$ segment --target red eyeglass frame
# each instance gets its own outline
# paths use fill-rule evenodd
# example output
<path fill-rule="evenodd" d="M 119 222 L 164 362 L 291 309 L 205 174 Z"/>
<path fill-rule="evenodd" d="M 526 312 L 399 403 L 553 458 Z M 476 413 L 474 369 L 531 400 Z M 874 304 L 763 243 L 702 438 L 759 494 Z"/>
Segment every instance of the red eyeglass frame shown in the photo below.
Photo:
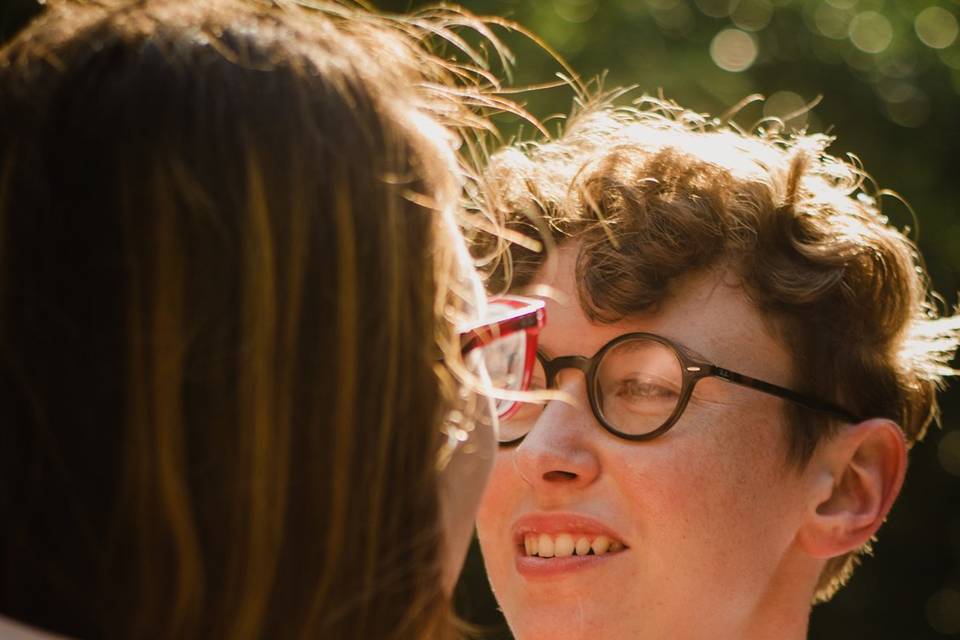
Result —
<path fill-rule="evenodd" d="M 546 322 L 545 301 L 514 295 L 498 296 L 490 300 L 490 305 L 506 305 L 510 310 L 495 313 L 492 318 L 487 318 L 479 324 L 460 331 L 461 345 L 461 355 L 464 356 L 473 350 L 520 331 L 526 331 L 526 339 L 522 379 L 518 390 L 527 390 L 535 367 L 539 333 Z M 520 401 L 512 401 L 506 409 L 497 413 L 500 419 L 508 418 L 519 409 Z"/>

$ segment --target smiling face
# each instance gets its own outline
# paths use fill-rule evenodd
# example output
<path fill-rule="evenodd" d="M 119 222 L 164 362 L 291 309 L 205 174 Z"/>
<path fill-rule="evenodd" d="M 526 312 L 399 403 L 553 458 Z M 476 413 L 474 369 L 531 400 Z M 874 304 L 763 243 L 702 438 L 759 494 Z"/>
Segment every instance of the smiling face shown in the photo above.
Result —
<path fill-rule="evenodd" d="M 680 420 L 665 434 L 648 442 L 630 442 L 605 431 L 594 418 L 587 397 L 584 374 L 573 368 L 559 372 L 557 383 L 577 404 L 552 401 L 518 447 L 501 448 L 478 516 L 478 532 L 490 581 L 517 640 L 593 638 L 746 638 L 778 617 L 805 621 L 817 568 L 798 552 L 795 537 L 809 505 L 809 474 L 788 466 L 782 400 L 711 377 L 699 382 Z M 558 300 L 548 300 L 547 322 L 539 345 L 545 356 L 592 355 L 612 339 L 627 332 L 651 332 L 668 338 L 715 364 L 790 387 L 790 358 L 728 272 L 706 272 L 679 281 L 657 312 L 603 325 L 589 322 L 578 304 L 574 279 L 577 245 L 559 248 L 532 283 L 552 287 Z"/>

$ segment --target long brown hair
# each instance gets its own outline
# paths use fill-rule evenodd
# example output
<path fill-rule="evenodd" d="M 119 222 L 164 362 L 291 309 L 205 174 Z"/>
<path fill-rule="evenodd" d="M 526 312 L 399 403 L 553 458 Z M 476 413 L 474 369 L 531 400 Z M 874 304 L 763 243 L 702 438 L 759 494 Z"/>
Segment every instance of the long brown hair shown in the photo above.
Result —
<path fill-rule="evenodd" d="M 0 52 L 0 553 L 0 613 L 46 629 L 80 637 L 293 637 L 356 638 L 443 637 L 450 632 L 448 602 L 441 590 L 436 461 L 446 399 L 437 349 L 453 343 L 450 319 L 463 305 L 455 285 L 457 259 L 444 236 L 460 190 L 451 170 L 449 143 L 434 122 L 463 115 L 440 89 L 447 70 L 419 44 L 424 30 L 336 5 L 322 12 L 233 0 L 155 2 L 57 3 Z"/>

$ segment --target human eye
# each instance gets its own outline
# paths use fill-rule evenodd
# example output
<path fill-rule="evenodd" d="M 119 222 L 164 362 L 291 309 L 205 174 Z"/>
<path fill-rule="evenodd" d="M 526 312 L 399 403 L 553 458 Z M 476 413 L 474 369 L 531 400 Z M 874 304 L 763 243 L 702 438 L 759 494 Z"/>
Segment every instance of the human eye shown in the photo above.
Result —
<path fill-rule="evenodd" d="M 615 385 L 612 395 L 622 401 L 635 404 L 640 404 L 662 402 L 674 402 L 678 396 L 678 390 L 667 380 L 650 376 L 634 376 L 621 377 Z"/>

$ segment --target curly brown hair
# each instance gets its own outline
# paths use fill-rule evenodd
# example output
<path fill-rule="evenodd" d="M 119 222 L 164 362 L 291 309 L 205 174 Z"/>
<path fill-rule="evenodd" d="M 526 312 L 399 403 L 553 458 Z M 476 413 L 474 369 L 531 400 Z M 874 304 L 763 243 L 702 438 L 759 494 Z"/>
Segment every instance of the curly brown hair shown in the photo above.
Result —
<path fill-rule="evenodd" d="M 680 276 L 723 265 L 736 271 L 746 292 L 794 357 L 793 386 L 801 392 L 835 401 L 858 415 L 886 417 L 900 424 L 909 445 L 921 439 L 938 412 L 935 394 L 944 377 L 955 373 L 948 365 L 957 348 L 960 324 L 957 316 L 939 317 L 920 256 L 912 242 L 883 216 L 877 194 L 856 160 L 846 161 L 825 152 L 832 139 L 826 135 L 782 134 L 780 125 L 751 132 L 663 101 L 644 98 L 631 107 L 616 108 L 601 101 L 574 114 L 559 139 L 506 149 L 492 159 L 485 182 L 493 208 L 512 230 L 555 246 L 574 239 L 580 243 L 576 269 L 580 304 L 591 321 L 604 323 L 656 308 Z M 820 441 L 834 433 L 839 424 L 829 416 L 786 403 L 789 464 L 801 469 Z M 530 282 L 546 255 L 520 242 L 494 270 L 493 283 L 518 288 Z M 848 577 L 865 549 L 828 561 L 814 597 L 818 601 L 829 599 Z"/>

